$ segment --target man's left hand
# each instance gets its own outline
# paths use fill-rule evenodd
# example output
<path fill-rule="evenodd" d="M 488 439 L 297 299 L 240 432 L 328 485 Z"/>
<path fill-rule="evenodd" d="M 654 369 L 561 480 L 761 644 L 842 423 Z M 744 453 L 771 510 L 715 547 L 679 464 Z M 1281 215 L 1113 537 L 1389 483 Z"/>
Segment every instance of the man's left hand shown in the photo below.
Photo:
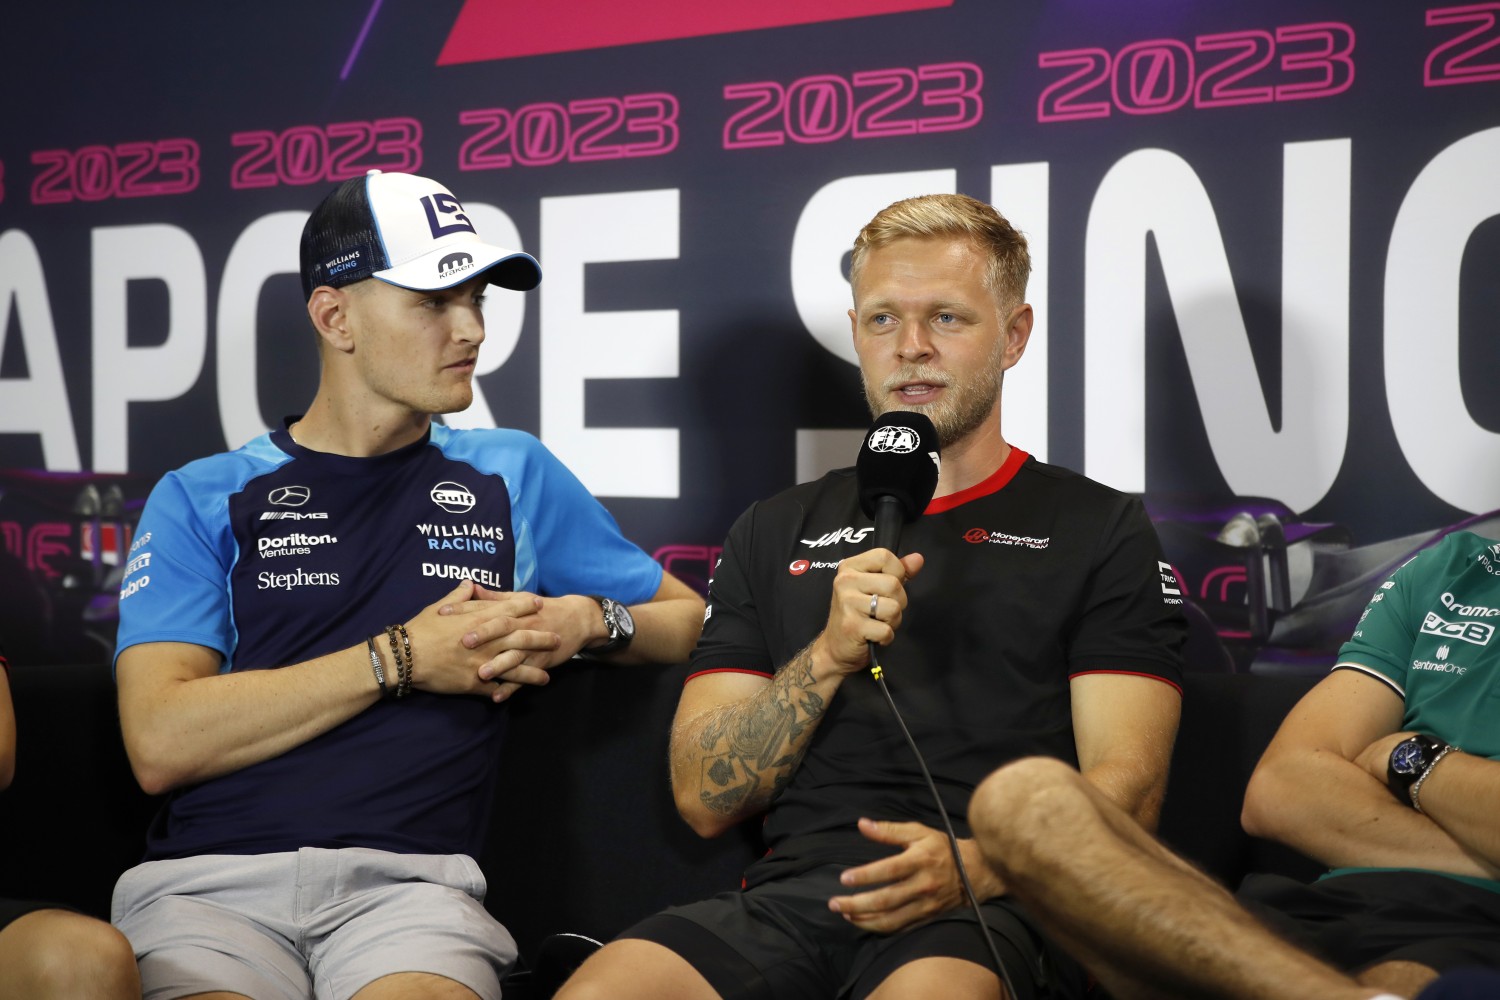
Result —
<path fill-rule="evenodd" d="M 893 933 L 965 903 L 963 889 L 945 833 L 916 822 L 890 822 L 860 819 L 859 831 L 870 840 L 903 847 L 899 854 L 844 871 L 840 880 L 847 887 L 879 886 L 868 891 L 831 898 L 829 908 L 860 928 L 879 933 Z M 969 878 L 980 901 L 1003 894 L 999 879 L 983 860 L 973 840 L 959 840 L 959 846 Z"/>

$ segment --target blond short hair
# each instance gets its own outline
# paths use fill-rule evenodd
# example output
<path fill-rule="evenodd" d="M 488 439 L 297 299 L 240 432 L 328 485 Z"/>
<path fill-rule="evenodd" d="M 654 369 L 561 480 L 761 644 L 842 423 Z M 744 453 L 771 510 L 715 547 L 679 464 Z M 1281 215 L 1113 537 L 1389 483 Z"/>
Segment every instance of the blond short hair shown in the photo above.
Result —
<path fill-rule="evenodd" d="M 990 205 L 962 194 L 930 194 L 897 201 L 879 212 L 859 233 L 854 243 L 850 269 L 851 285 L 857 284 L 862 267 L 870 251 L 881 248 L 902 239 L 965 239 L 988 260 L 984 283 L 1005 310 L 1024 302 L 1031 264 L 1026 238 Z"/>

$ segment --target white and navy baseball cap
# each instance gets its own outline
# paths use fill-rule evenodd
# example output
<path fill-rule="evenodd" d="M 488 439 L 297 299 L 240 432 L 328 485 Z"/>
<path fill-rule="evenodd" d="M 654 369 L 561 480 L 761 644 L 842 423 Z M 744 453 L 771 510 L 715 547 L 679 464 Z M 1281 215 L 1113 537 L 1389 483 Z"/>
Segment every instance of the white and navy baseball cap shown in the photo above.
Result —
<path fill-rule="evenodd" d="M 538 286 L 541 276 L 539 265 L 531 255 L 490 245 L 480 238 L 458 199 L 436 181 L 414 175 L 371 170 L 365 176 L 348 180 L 335 189 L 311 214 L 302 233 L 300 248 L 301 279 L 306 300 L 318 286 L 340 287 L 371 277 L 405 288 L 425 291 L 449 288 L 484 273 L 492 284 L 523 292 Z"/>

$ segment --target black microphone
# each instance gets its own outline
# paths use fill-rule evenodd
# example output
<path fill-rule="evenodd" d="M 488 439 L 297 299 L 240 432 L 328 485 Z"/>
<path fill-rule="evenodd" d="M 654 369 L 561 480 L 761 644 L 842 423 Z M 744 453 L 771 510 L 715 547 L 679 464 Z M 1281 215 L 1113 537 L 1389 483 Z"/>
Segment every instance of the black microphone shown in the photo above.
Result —
<path fill-rule="evenodd" d="M 935 428 L 928 416 L 914 411 L 891 410 L 877 419 L 866 436 L 856 463 L 856 475 L 860 505 L 865 514 L 874 518 L 874 547 L 895 550 L 904 524 L 916 520 L 926 508 L 936 489 L 940 471 L 939 442 Z"/>
<path fill-rule="evenodd" d="M 874 518 L 873 547 L 896 551 L 903 525 L 920 516 L 933 496 L 938 482 L 940 461 L 937 433 L 930 419 L 919 412 L 893 410 L 878 417 L 867 435 L 856 462 L 856 477 L 860 505 L 865 514 Z M 870 664 L 880 677 L 876 645 L 872 640 L 868 645 Z"/>

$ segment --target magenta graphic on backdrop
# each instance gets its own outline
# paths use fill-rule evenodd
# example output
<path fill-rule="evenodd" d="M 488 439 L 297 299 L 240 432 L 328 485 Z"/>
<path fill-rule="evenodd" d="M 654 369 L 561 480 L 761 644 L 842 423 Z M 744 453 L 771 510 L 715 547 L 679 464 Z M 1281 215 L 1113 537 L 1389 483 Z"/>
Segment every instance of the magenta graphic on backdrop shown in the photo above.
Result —
<path fill-rule="evenodd" d="M 616 46 L 949 7 L 954 0 L 757 0 L 750 2 L 703 3 L 699 0 L 659 0 L 645 9 L 611 0 L 562 0 L 543 6 L 511 0 L 467 0 L 439 56 L 438 66 Z"/>

